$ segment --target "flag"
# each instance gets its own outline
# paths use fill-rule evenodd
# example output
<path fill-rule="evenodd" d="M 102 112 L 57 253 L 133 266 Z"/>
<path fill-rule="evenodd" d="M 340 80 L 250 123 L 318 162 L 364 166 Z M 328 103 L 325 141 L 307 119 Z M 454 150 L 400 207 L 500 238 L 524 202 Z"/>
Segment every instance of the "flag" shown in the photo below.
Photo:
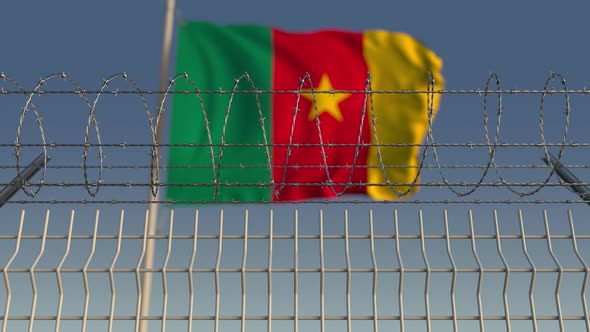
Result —
<path fill-rule="evenodd" d="M 411 144 L 420 144 L 424 139 L 428 125 L 428 96 L 424 93 L 364 93 L 369 72 L 372 90 L 427 90 L 431 72 L 439 90 L 443 87 L 441 58 L 409 34 L 377 30 L 358 32 L 339 30 L 323 30 L 308 32 L 293 32 L 256 25 L 219 25 L 206 22 L 188 22 L 180 26 L 178 34 L 176 72 L 181 75 L 175 82 L 175 92 L 189 91 L 193 93 L 174 93 L 171 119 L 167 198 L 178 203 L 196 201 L 294 201 L 313 198 L 331 198 L 343 193 L 364 194 L 378 200 L 393 200 L 399 198 L 395 191 L 411 194 L 418 189 L 408 186 L 416 177 L 420 147 Z M 438 109 L 439 95 L 433 94 L 433 116 Z M 406 146 L 390 146 L 400 143 Z"/>

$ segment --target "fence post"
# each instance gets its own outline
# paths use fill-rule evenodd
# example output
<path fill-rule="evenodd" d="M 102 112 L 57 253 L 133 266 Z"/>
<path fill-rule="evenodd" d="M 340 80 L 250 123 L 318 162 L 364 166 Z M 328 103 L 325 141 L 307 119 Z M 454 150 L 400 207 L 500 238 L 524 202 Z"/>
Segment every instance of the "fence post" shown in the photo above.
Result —
<path fill-rule="evenodd" d="M 164 22 L 164 29 L 163 33 L 159 90 L 161 92 L 167 90 L 170 53 L 173 31 L 176 0 L 167 0 Z M 160 196 L 160 189 L 158 186 L 155 196 L 151 187 L 149 193 L 150 201 L 148 205 L 149 216 L 148 223 L 148 237 L 156 235 L 157 231 L 158 205 L 158 201 Z M 151 295 L 152 273 L 143 272 L 142 284 L 141 317 L 149 315 L 149 308 Z M 158 98 L 156 120 L 156 144 L 161 144 L 162 138 L 163 118 L 160 117 L 163 107 L 164 94 L 159 93 Z M 153 267 L 155 240 L 152 238 L 147 240 L 146 255 L 143 268 L 148 269 Z M 140 319 L 140 326 L 139 330 L 142 332 L 147 332 L 149 321 Z M 154 157 L 159 159 L 159 153 Z M 156 172 L 160 172 L 157 168 Z M 159 166 L 159 163 L 154 164 Z"/>

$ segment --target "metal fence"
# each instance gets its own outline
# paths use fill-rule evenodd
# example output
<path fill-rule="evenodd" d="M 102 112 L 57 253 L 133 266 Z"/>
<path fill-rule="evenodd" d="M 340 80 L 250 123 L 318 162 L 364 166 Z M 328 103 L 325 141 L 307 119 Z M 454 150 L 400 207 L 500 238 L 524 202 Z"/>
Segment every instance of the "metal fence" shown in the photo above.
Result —
<path fill-rule="evenodd" d="M 139 328 L 139 319 L 150 320 L 156 330 L 321 330 L 390 330 L 398 331 L 502 330 L 513 331 L 586 330 L 589 325 L 587 291 L 589 272 L 590 233 L 577 231 L 571 213 L 560 220 L 568 224 L 569 233 L 552 232 L 546 212 L 543 219 L 544 233 L 526 231 L 522 211 L 509 222 L 499 220 L 496 210 L 488 221 L 475 220 L 471 210 L 462 220 L 449 218 L 446 209 L 440 216 L 428 218 L 430 227 L 425 224 L 422 210 L 414 218 L 400 219 L 397 209 L 376 221 L 372 210 L 364 219 L 357 214 L 351 219 L 347 210 L 301 218 L 299 209 L 290 218 L 283 212 L 280 219 L 270 210 L 263 225 L 263 213 L 252 221 L 247 210 L 226 219 L 222 210 L 217 220 L 200 221 L 198 210 L 191 220 L 178 220 L 171 211 L 165 232 L 148 237 L 146 217 L 143 234 L 124 233 L 124 223 L 134 223 L 121 212 L 119 221 L 103 220 L 97 211 L 94 223 L 76 220 L 72 211 L 69 222 L 58 222 L 60 231 L 53 231 L 49 211 L 42 223 L 42 232 L 26 233 L 27 218 L 24 211 L 16 225 L 16 234 L 0 236 L 3 249 L 2 269 L 5 287 L 1 318 L 4 332 L 40 326 L 54 330 L 131 330 Z M 142 292 L 141 277 L 143 273 L 155 274 L 150 315 L 140 317 Z M 155 240 L 160 262 L 148 269 L 142 267 L 149 239 Z M 90 234 L 74 232 L 77 223 L 92 225 Z M 99 223 L 111 222 L 113 232 L 99 233 Z M 192 228 L 192 232 L 176 232 L 179 223 L 184 230 Z M 486 224 L 482 233 L 474 223 Z M 417 233 L 402 232 L 417 226 Z"/>
<path fill-rule="evenodd" d="M 194 96 L 196 112 L 214 112 L 198 101 L 201 95 L 212 94 L 227 101 L 226 122 L 231 116 L 232 101 L 236 95 L 249 95 L 256 111 L 258 95 L 292 94 L 298 99 L 306 85 L 315 86 L 307 76 L 293 91 L 259 91 L 247 75 L 236 80 L 233 90 L 207 91 L 174 91 L 175 81 L 188 78 L 182 74 L 171 81 L 166 91 L 143 90 L 125 74 L 110 76 L 98 90 L 86 90 L 65 74 L 49 75 L 29 90 L 3 73 L 0 77 L 0 105 L 7 110 L 0 133 L 0 175 L 9 180 L 22 171 L 32 155 L 51 156 L 36 180 L 20 183 L 21 191 L 3 207 L 0 234 L 0 265 L 4 283 L 0 290 L 1 331 L 77 330 L 88 331 L 140 331 L 149 322 L 149 330 L 230 331 L 477 331 L 589 331 L 590 327 L 587 299 L 590 255 L 590 225 L 587 220 L 588 200 L 566 190 L 585 186 L 590 176 L 586 150 L 590 145 L 586 127 L 588 114 L 572 110 L 586 109 L 588 89 L 569 90 L 561 74 L 552 74 L 539 90 L 502 89 L 499 77 L 492 73 L 482 89 L 457 90 L 391 91 L 364 90 L 343 92 L 363 94 L 368 98 L 377 93 L 438 95 L 443 99 L 436 120 L 431 119 L 419 156 L 419 176 L 410 184 L 421 188 L 416 195 L 392 202 L 369 200 L 361 196 L 343 195 L 337 199 L 279 203 L 193 202 L 201 205 L 185 207 L 159 197 L 158 231 L 151 232 L 146 206 L 153 194 L 168 186 L 164 175 L 172 166 L 165 163 L 169 142 L 157 143 L 156 137 L 165 115 L 166 98 L 179 93 Z M 322 165 L 225 165 L 217 155 L 211 155 L 211 169 L 241 167 L 246 171 L 257 168 L 329 168 L 324 157 Z M 581 179 L 574 187 L 556 176 L 557 166 L 540 161 L 550 153 Z M 207 185 L 222 189 L 240 184 L 222 183 L 213 176 Z M 269 181 L 258 186 L 277 187 L 294 185 Z M 483 117 L 471 111 L 483 105 Z M 222 146 L 246 148 L 232 141 Z M 272 142 L 250 148 L 272 148 Z M 344 91 L 313 91 L 317 93 L 340 93 Z M 378 165 L 383 169 L 400 166 Z M 351 184 L 322 183 L 326 186 Z M 518 112 L 508 111 L 515 104 Z"/>

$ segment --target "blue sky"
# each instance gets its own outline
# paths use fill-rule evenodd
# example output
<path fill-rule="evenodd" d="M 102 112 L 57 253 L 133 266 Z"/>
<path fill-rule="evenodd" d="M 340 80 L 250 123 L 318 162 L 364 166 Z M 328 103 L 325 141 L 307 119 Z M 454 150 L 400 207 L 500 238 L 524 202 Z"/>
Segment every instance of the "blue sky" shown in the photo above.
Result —
<path fill-rule="evenodd" d="M 571 83 L 581 86 L 587 83 L 584 69 L 581 65 L 588 56 L 588 48 L 583 44 L 585 12 L 587 4 L 581 1 L 560 5 L 550 1 L 527 2 L 497 1 L 493 3 L 474 3 L 470 1 L 434 2 L 407 2 L 365 1 L 360 7 L 357 2 L 339 1 L 302 1 L 287 3 L 260 0 L 247 2 L 227 1 L 204 3 L 178 0 L 178 18 L 208 20 L 223 23 L 252 23 L 275 26 L 293 30 L 304 30 L 333 27 L 355 30 L 381 28 L 407 32 L 424 41 L 444 59 L 446 76 L 451 88 L 480 86 L 489 71 L 497 71 L 514 88 L 523 88 L 540 83 L 549 71 L 558 71 L 565 75 Z M 157 70 L 153 73 L 145 69 L 159 64 L 160 41 L 164 4 L 159 1 L 119 1 L 82 4 L 76 1 L 38 2 L 34 3 L 12 2 L 5 4 L 3 12 L 7 13 L 2 21 L 3 43 L 2 62 L 9 72 L 26 82 L 38 79 L 40 75 L 55 71 L 79 73 L 84 82 L 94 82 L 113 72 L 125 70 L 143 84 L 154 84 L 157 80 Z"/>

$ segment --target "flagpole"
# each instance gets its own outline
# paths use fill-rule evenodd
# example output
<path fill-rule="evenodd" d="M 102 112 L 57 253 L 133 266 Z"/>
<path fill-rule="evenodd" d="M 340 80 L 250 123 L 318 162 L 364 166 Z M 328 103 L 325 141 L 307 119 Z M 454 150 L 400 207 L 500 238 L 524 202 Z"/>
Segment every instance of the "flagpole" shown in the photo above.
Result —
<path fill-rule="evenodd" d="M 162 48 L 160 74 L 159 91 L 166 91 L 168 84 L 168 79 L 170 54 L 173 32 L 176 0 L 166 0 L 166 4 L 162 42 Z M 159 199 L 162 187 L 158 187 L 155 196 L 150 188 L 149 195 L 150 201 L 148 205 L 149 218 L 148 221 L 148 236 L 155 236 L 157 232 L 158 208 L 159 206 L 157 202 Z M 149 315 L 149 309 L 150 303 L 153 273 L 149 272 L 144 272 L 142 277 L 141 302 L 140 318 Z M 148 239 L 146 245 L 146 249 L 143 264 L 143 269 L 151 269 L 153 265 L 155 250 L 155 239 Z M 162 143 L 163 117 L 158 117 L 161 111 L 160 107 L 164 97 L 163 93 L 158 94 L 157 110 L 157 119 L 155 137 L 157 145 Z M 143 332 L 147 332 L 149 320 L 140 320 L 140 326 L 139 331 Z M 156 158 L 160 157 L 159 152 Z M 155 171 L 159 172 L 159 169 Z"/>

